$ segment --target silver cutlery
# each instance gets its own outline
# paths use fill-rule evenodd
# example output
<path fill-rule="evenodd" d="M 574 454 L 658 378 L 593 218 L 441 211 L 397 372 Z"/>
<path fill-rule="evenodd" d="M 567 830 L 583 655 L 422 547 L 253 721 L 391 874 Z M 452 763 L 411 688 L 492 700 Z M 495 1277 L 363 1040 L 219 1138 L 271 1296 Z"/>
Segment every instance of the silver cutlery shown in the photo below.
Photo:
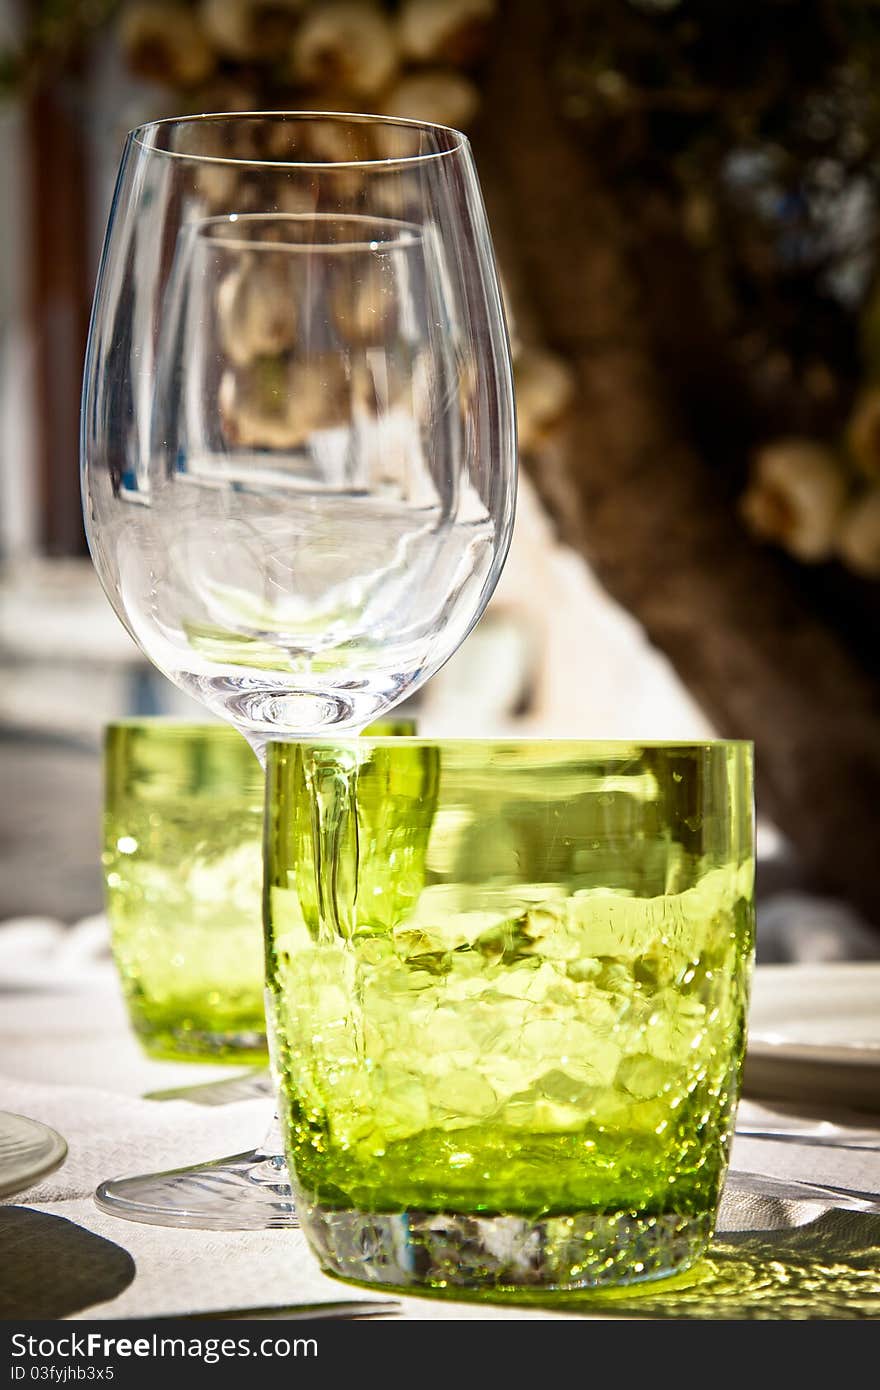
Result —
<path fill-rule="evenodd" d="M 205 1320 L 218 1319 L 241 1320 L 247 1319 L 262 1320 L 278 1319 L 286 1321 L 366 1318 L 397 1315 L 400 1311 L 399 1300 L 356 1299 L 310 1304 L 294 1304 L 244 1309 L 210 1311 L 180 1315 L 187 1320 Z"/>
<path fill-rule="evenodd" d="M 850 1150 L 880 1150 L 880 1131 L 874 1135 L 854 1133 L 850 1135 L 843 1130 L 832 1133 L 819 1129 L 799 1128 L 773 1129 L 765 1125 L 737 1125 L 736 1134 L 743 1137 L 793 1143 L 809 1146 L 840 1148 Z"/>
<path fill-rule="evenodd" d="M 253 1099 L 270 1099 L 272 1095 L 271 1079 L 267 1070 L 259 1069 L 217 1080 L 146 1092 L 143 1098 L 153 1100 L 183 1100 L 198 1104 L 212 1106 Z"/>
<path fill-rule="evenodd" d="M 837 1188 L 829 1185 L 792 1179 L 782 1179 L 751 1171 L 733 1169 L 728 1172 L 726 1190 L 737 1191 L 778 1198 L 796 1200 L 810 1200 L 823 1203 L 828 1206 L 869 1213 L 880 1214 L 880 1199 L 877 1194 L 863 1191 Z"/>

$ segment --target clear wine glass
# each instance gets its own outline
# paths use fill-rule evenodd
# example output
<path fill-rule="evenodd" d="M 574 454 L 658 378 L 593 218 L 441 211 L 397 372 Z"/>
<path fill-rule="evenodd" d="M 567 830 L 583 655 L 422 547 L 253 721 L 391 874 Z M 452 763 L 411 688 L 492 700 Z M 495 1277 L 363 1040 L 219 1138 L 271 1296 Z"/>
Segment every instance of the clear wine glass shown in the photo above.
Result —
<path fill-rule="evenodd" d="M 244 733 L 262 761 L 268 740 L 361 730 L 419 687 L 454 653 L 481 614 L 499 578 L 510 540 L 515 500 L 515 427 L 509 350 L 488 226 L 467 139 L 449 128 L 374 116 L 275 112 L 201 116 L 155 122 L 130 133 L 121 163 L 96 291 L 85 371 L 82 429 L 84 514 L 92 559 L 114 609 L 147 657 L 171 680 Z M 288 1224 L 294 1217 L 279 1145 L 272 1136 L 260 1150 L 196 1168 L 104 1183 L 97 1199 L 116 1214 L 168 1224 L 240 1228 Z"/>

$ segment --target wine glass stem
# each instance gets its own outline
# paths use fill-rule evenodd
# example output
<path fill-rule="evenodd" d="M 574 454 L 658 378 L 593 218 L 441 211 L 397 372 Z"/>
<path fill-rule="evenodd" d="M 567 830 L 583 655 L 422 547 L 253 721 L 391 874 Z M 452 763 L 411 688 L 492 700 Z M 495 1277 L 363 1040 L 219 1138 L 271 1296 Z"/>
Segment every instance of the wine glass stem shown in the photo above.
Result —
<path fill-rule="evenodd" d="M 279 1167 L 283 1166 L 284 1143 L 279 1115 L 276 1109 L 273 1115 L 272 1121 L 262 1142 L 254 1151 L 254 1157 L 257 1162 L 268 1161 Z"/>
<path fill-rule="evenodd" d="M 240 728 L 239 730 L 252 749 L 265 774 L 267 763 L 267 751 L 269 740 L 266 735 L 250 730 Z"/>
<path fill-rule="evenodd" d="M 260 1146 L 254 1150 L 254 1157 L 257 1162 L 269 1162 L 278 1168 L 284 1168 L 284 1144 L 279 1115 L 276 1108 L 271 1125 Z M 267 751 L 270 737 L 252 730 L 240 730 L 253 750 L 265 774 L 267 762 Z M 335 864 L 339 826 L 338 814 L 330 818 L 329 832 L 331 843 L 330 862 Z M 294 741 L 300 738 L 305 739 L 313 735 L 306 734 L 285 733 L 284 738 Z M 363 725 L 355 731 L 361 733 Z"/>

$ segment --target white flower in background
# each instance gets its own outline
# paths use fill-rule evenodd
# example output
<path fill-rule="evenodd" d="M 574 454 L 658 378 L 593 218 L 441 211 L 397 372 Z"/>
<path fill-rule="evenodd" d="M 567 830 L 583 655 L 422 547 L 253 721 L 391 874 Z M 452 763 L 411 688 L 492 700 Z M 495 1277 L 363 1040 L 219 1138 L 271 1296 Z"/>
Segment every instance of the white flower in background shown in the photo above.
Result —
<path fill-rule="evenodd" d="M 880 488 L 875 488 L 857 500 L 844 516 L 837 539 L 838 552 L 848 568 L 866 577 L 880 578 Z"/>
<path fill-rule="evenodd" d="M 259 357 L 276 354 L 292 347 L 296 340 L 298 310 L 285 256 L 264 258 L 258 252 L 254 260 L 231 272 L 221 283 L 217 296 L 217 312 L 224 349 L 231 361 L 238 365 L 245 365 Z"/>
<path fill-rule="evenodd" d="M 811 563 L 827 560 L 833 554 L 839 521 L 846 499 L 846 483 L 833 453 L 822 445 L 808 439 L 792 438 L 765 445 L 755 456 L 751 481 L 740 503 L 741 514 L 752 532 L 760 538 L 778 543 L 798 559 Z"/>
<path fill-rule="evenodd" d="M 400 12 L 399 31 L 401 46 L 407 58 L 420 63 L 439 62 L 463 65 L 473 60 L 482 49 L 488 26 L 496 9 L 495 0 L 405 0 Z"/>
<path fill-rule="evenodd" d="M 473 82 L 456 72 L 439 70 L 411 75 L 403 78 L 386 97 L 383 104 L 384 114 L 404 119 L 425 121 L 457 128 L 467 128 L 479 108 L 479 92 Z"/>
<path fill-rule="evenodd" d="M 202 24 L 210 40 L 223 56 L 245 61 L 270 57 L 277 51 L 279 41 L 292 28 L 292 20 L 303 8 L 304 0 L 201 0 L 199 11 Z"/>
<path fill-rule="evenodd" d="M 508 559 L 483 620 L 449 662 L 422 690 L 418 714 L 420 732 L 428 736 L 460 735 L 464 728 L 472 736 L 505 736 L 621 738 L 712 738 L 714 731 L 665 657 L 649 643 L 637 621 L 607 594 L 579 554 L 560 542 L 527 474 L 521 471 L 514 534 Z"/>
<path fill-rule="evenodd" d="M 185 7 L 162 0 L 141 0 L 123 10 L 119 23 L 119 38 L 126 59 L 133 72 L 149 80 L 173 86 L 188 87 L 202 83 L 215 68 L 216 54 L 193 12 Z"/>
<path fill-rule="evenodd" d="M 520 448 L 527 452 L 538 445 L 562 418 L 573 401 L 575 393 L 575 379 L 573 370 L 563 359 L 545 350 L 527 347 L 519 351 L 515 364 L 515 375 L 518 437 Z"/>
<path fill-rule="evenodd" d="M 291 56 L 293 77 L 307 86 L 349 91 L 357 96 L 373 96 L 387 86 L 397 70 L 399 53 L 395 30 L 386 15 L 374 5 L 353 0 L 338 0 L 338 2 L 308 11 L 293 40 Z"/>

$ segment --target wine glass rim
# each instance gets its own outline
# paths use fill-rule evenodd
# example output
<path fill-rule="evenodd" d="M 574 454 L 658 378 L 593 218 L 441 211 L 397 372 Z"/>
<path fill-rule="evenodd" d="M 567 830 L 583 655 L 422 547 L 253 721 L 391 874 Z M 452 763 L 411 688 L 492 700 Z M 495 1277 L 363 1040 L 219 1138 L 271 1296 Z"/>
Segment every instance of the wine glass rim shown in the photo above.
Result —
<path fill-rule="evenodd" d="M 358 241 L 318 242 L 258 242 L 232 236 L 216 239 L 216 245 L 223 250 L 237 249 L 251 251 L 267 250 L 277 253 L 305 253 L 313 255 L 319 252 L 329 254 L 357 252 L 372 253 L 408 249 L 414 242 L 422 239 L 422 229 L 416 224 L 401 219 L 354 213 L 256 213 L 246 212 L 217 214 L 185 224 L 185 229 L 196 236 L 204 235 L 209 228 L 226 227 L 233 231 L 239 227 L 259 223 L 291 222 L 305 225 L 354 223 L 363 226 L 394 229 L 397 235 L 379 240 L 377 236 Z"/>
<path fill-rule="evenodd" d="M 467 150 L 469 143 L 465 134 L 453 127 L 432 122 L 368 113 L 330 111 L 256 110 L 231 112 L 208 112 L 185 116 L 167 117 L 145 123 L 128 131 L 128 140 L 155 155 L 207 164 L 273 169 L 298 169 L 320 171 L 351 169 L 382 171 L 416 166 L 461 154 Z M 271 159 L 170 150 L 154 143 L 155 134 L 167 127 L 205 124 L 237 120 L 279 118 L 292 121 L 327 121 L 396 127 L 424 132 L 439 132 L 451 139 L 448 148 L 429 152 L 372 159 L 318 160 Z"/>

